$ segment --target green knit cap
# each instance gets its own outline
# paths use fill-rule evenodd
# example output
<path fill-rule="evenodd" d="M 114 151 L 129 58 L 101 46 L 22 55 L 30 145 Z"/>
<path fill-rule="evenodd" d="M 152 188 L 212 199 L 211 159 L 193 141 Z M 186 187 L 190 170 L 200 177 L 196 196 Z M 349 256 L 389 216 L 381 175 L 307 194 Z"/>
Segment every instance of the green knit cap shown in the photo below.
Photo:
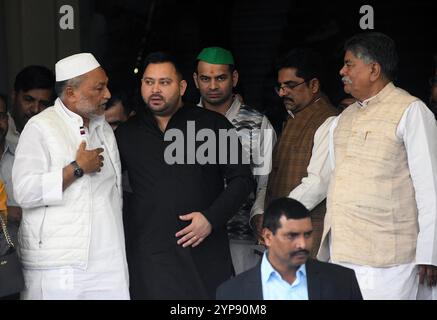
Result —
<path fill-rule="evenodd" d="M 210 47 L 202 50 L 200 54 L 198 55 L 197 60 L 204 61 L 208 63 L 214 64 L 233 65 L 235 64 L 233 56 L 231 52 L 225 49 L 218 47 Z"/>

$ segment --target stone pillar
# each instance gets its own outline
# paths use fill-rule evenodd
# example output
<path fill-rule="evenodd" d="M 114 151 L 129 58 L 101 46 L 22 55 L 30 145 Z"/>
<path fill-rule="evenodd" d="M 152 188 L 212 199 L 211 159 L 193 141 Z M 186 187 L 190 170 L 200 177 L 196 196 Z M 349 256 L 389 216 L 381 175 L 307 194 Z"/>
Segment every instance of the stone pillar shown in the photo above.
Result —
<path fill-rule="evenodd" d="M 79 0 L 0 0 L 0 90 L 3 91 L 11 92 L 15 76 L 23 67 L 33 64 L 43 65 L 53 70 L 57 60 L 71 54 L 80 52 L 81 47 L 80 42 L 80 21 L 79 10 L 80 12 Z M 61 30 L 59 23 L 62 14 L 58 13 L 63 5 L 69 5 L 73 7 L 74 13 L 74 29 L 70 30 Z"/>
<path fill-rule="evenodd" d="M 0 0 L 0 93 L 4 94 L 8 94 L 8 65 L 7 61 L 6 42 L 6 36 L 5 25 L 4 23 L 5 19 L 4 0 Z"/>

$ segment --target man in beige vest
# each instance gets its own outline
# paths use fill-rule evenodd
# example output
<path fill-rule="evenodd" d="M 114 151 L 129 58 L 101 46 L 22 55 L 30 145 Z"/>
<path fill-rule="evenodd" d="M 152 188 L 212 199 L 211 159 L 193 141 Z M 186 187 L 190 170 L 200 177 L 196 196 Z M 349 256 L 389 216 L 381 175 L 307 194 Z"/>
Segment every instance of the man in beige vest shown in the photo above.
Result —
<path fill-rule="evenodd" d="M 419 99 L 396 87 L 392 82 L 398 61 L 394 41 L 382 33 L 365 33 L 354 36 L 346 42 L 344 65 L 340 72 L 346 93 L 350 94 L 359 101 L 348 107 L 332 124 L 322 126 L 318 131 L 324 131 L 329 137 L 329 145 L 326 162 L 311 160 L 308 170 L 310 178 L 290 193 L 290 197 L 299 200 L 309 208 L 314 207 L 327 193 L 327 209 L 321 246 L 318 256 L 319 260 L 326 260 L 346 266 L 355 270 L 364 299 L 412 299 L 430 297 L 436 298 L 437 267 L 437 146 L 435 142 L 437 138 L 436 122 L 430 110 Z"/>

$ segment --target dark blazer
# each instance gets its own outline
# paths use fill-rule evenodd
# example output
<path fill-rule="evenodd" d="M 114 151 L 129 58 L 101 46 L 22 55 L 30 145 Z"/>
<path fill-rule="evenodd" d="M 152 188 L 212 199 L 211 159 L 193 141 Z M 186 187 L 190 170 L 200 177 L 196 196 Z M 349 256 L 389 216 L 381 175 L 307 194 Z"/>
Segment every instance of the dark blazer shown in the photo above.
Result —
<path fill-rule="evenodd" d="M 306 264 L 308 291 L 309 300 L 362 300 L 362 296 L 354 271 L 350 269 L 337 265 L 309 259 Z M 257 266 L 227 281 L 218 287 L 216 296 L 217 300 L 263 300 L 263 296 L 261 276 L 261 263 Z"/>

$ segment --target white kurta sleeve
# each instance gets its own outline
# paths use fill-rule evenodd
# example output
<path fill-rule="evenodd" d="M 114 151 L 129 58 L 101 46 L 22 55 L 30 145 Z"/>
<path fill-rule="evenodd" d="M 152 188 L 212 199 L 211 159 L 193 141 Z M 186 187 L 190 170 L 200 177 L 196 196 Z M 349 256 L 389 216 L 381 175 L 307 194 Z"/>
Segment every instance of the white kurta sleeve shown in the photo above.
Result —
<path fill-rule="evenodd" d="M 276 133 L 273 127 L 265 115 L 261 126 L 260 145 L 261 150 L 260 155 L 264 157 L 264 169 L 268 169 L 268 172 L 262 172 L 265 174 L 257 175 L 254 171 L 255 178 L 257 179 L 257 183 L 256 198 L 250 214 L 251 219 L 256 215 L 264 213 L 264 208 L 266 192 L 268 181 L 269 174 L 272 166 L 272 160 L 273 150 L 276 143 L 277 139 Z"/>
<path fill-rule="evenodd" d="M 397 136 L 403 140 L 406 148 L 410 172 L 414 187 L 418 211 L 419 233 L 417 242 L 416 257 L 416 264 L 437 265 L 437 128 L 436 121 L 432 112 L 428 109 L 424 103 L 420 101 L 416 101 L 410 105 L 404 114 L 397 128 Z"/>
<path fill-rule="evenodd" d="M 330 178 L 334 164 L 332 163 L 334 155 L 331 145 L 332 135 L 334 130 L 331 130 L 338 124 L 338 117 L 330 117 L 319 127 L 315 133 L 311 159 L 307 169 L 308 173 L 308 176 L 303 178 L 301 184 L 290 192 L 289 197 L 299 201 L 309 210 L 313 209 L 326 198 Z"/>
<path fill-rule="evenodd" d="M 63 189 L 62 191 L 63 175 L 62 168 L 53 171 L 49 171 L 49 162 L 50 158 L 43 134 L 35 123 L 30 123 L 25 128 L 21 134 L 15 155 L 15 159 L 12 172 L 12 176 L 15 201 L 23 208 L 31 208 L 43 206 L 60 204 L 62 201 Z"/>

